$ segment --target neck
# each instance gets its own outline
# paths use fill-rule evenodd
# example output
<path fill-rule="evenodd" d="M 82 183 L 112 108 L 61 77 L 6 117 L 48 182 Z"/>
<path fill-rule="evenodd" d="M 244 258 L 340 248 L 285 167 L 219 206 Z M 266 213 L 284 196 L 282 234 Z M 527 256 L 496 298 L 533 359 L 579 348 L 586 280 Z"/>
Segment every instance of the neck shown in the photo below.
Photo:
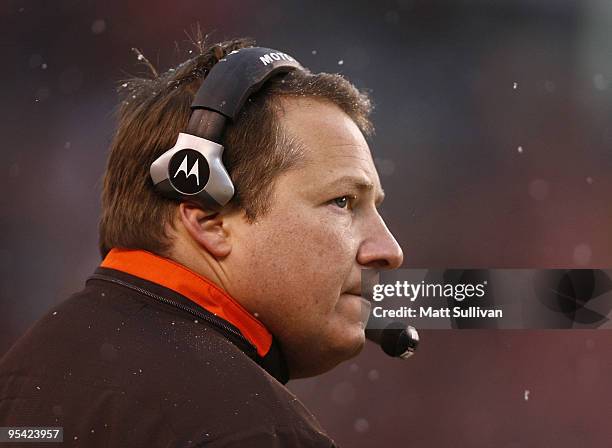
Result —
<path fill-rule="evenodd" d="M 192 239 L 176 237 L 173 240 L 173 244 L 170 250 L 165 256 L 170 259 L 186 267 L 196 273 L 208 279 L 224 291 L 229 292 L 229 280 L 221 263 L 213 256 L 205 250 L 198 246 Z"/>

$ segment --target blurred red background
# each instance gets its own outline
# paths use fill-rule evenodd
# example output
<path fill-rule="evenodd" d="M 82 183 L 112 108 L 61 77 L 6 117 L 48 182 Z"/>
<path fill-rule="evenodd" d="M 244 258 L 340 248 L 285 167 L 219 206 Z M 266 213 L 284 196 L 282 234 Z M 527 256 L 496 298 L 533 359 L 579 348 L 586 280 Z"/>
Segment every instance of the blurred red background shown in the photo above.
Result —
<path fill-rule="evenodd" d="M 288 51 L 313 71 L 341 72 L 374 95 L 377 134 L 370 142 L 387 196 L 382 214 L 405 251 L 405 267 L 528 267 L 612 267 L 612 120 L 612 4 L 606 1 L 498 0 L 416 0 L 310 3 L 269 1 L 149 1 L 115 2 L 64 0 L 53 1 L 4 1 L 0 6 L 3 55 L 1 125 L 3 139 L 0 208 L 0 356 L 48 308 L 79 289 L 100 260 L 97 250 L 97 223 L 101 177 L 114 124 L 115 88 L 124 76 L 146 72 L 130 49 L 136 46 L 162 71 L 190 57 L 185 31 L 199 23 L 214 41 L 237 36 L 251 36 L 260 44 Z M 290 382 L 291 387 L 342 446 L 369 447 L 379 443 L 396 446 L 541 447 L 609 446 L 611 354 L 608 331 L 423 331 L 419 354 L 406 363 L 390 359 L 372 345 L 357 358 L 320 377 Z"/>

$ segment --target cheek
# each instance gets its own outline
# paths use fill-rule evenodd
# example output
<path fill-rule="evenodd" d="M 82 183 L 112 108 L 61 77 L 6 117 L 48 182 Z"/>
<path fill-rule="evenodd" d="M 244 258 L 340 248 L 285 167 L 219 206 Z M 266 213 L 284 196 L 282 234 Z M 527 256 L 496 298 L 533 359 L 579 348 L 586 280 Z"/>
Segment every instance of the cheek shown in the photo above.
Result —
<path fill-rule="evenodd" d="M 356 255 L 355 239 L 349 226 L 343 224 L 342 220 L 335 216 L 313 216 L 309 214 L 292 213 L 288 219 L 276 220 L 277 225 L 258 229 L 257 235 L 251 243 L 254 256 L 252 262 L 257 263 L 258 276 L 262 285 L 265 283 L 267 290 L 276 291 L 277 296 L 292 297 L 294 302 L 298 298 L 298 303 L 309 306 L 314 305 L 325 308 L 333 306 L 353 267 Z"/>
<path fill-rule="evenodd" d="M 331 279 L 351 268 L 356 256 L 356 252 L 351 231 L 341 220 L 328 217 L 306 216 L 302 217 L 296 216 L 297 220 L 287 223 L 287 227 L 278 232 L 276 236 L 282 240 L 278 242 L 278 247 L 286 247 L 292 254 L 290 258 L 295 267 L 308 274 L 319 277 L 319 281 L 323 281 L 327 278 Z"/>

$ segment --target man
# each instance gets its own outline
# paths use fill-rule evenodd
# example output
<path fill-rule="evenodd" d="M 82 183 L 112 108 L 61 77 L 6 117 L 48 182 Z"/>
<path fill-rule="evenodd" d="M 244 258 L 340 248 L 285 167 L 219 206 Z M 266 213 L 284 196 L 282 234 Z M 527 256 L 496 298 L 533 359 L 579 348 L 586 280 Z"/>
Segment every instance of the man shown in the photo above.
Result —
<path fill-rule="evenodd" d="M 358 354 L 364 343 L 364 300 L 360 295 L 360 270 L 364 268 L 398 268 L 402 262 L 402 252 L 377 211 L 384 195 L 364 135 L 371 132 L 369 99 L 341 76 L 297 70 L 270 81 L 250 99 L 225 133 L 223 160 L 237 191 L 229 203 L 218 210 L 209 209 L 193 201 L 167 199 L 154 190 L 149 173 L 150 164 L 175 143 L 177 134 L 186 128 L 194 95 L 213 66 L 232 52 L 250 45 L 246 40 L 232 40 L 201 50 L 199 56 L 154 79 L 134 79 L 122 84 L 126 90 L 104 180 L 100 239 L 103 262 L 81 291 L 53 309 L 26 333 L 0 362 L 0 426 L 63 426 L 65 441 L 84 446 L 164 446 L 335 447 L 314 418 L 284 386 L 289 379 L 317 375 Z M 183 175 L 201 174 L 186 166 Z"/>

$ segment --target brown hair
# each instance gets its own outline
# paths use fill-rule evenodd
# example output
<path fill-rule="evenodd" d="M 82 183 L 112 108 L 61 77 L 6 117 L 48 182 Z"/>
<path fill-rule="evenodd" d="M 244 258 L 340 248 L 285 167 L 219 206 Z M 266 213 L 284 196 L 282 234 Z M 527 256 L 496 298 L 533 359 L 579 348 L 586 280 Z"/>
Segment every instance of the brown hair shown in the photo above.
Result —
<path fill-rule="evenodd" d="M 99 248 L 103 258 L 112 247 L 143 249 L 162 255 L 168 250 L 170 242 L 166 233 L 166 225 L 172 225 L 177 202 L 165 198 L 155 192 L 149 176 L 149 167 L 154 160 L 175 144 L 178 133 L 186 128 L 190 115 L 190 106 L 195 94 L 213 65 L 231 51 L 253 45 L 251 40 L 235 39 L 206 47 L 198 40 L 199 55 L 159 75 L 139 51 L 137 58 L 150 66 L 154 78 L 132 78 L 122 82 L 119 90 L 124 96 L 118 111 L 118 124 L 111 146 L 103 183 L 101 217 L 99 231 Z M 280 79 L 274 79 L 267 83 L 262 90 L 250 98 L 234 123 L 230 124 L 225 132 L 223 161 L 234 183 L 236 192 L 228 206 L 242 208 L 251 222 L 266 212 L 275 177 L 294 167 L 302 159 L 303 149 L 284 132 L 274 107 L 279 97 L 296 96 L 310 96 L 334 103 L 352 118 L 365 135 L 370 135 L 373 129 L 369 118 L 371 103 L 368 96 L 338 74 L 312 74 L 307 71 L 296 71 Z"/>

